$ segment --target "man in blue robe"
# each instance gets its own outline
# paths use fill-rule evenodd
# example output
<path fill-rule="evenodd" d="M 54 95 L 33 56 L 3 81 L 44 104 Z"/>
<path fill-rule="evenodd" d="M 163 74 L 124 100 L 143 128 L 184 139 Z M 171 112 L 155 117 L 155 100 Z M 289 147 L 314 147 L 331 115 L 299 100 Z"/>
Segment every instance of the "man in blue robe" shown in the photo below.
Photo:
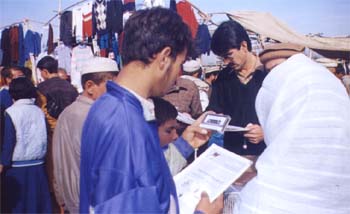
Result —
<path fill-rule="evenodd" d="M 163 95 L 175 81 L 191 47 L 191 35 L 189 29 L 175 12 L 162 8 L 154 8 L 146 10 L 137 11 L 128 21 L 125 26 L 122 50 L 122 57 L 124 66 L 115 82 L 108 81 L 107 86 L 107 93 L 98 99 L 91 108 L 83 128 L 81 154 L 80 207 L 80 213 L 178 213 L 179 209 L 174 182 L 161 149 L 154 114 L 154 106 L 149 97 Z M 207 132 L 196 126 L 191 126 L 187 131 L 185 140 L 200 144 L 208 139 Z M 222 208 L 222 199 L 210 204 L 207 197 L 203 197 L 197 207 L 197 211 L 203 213 L 215 213 Z"/>

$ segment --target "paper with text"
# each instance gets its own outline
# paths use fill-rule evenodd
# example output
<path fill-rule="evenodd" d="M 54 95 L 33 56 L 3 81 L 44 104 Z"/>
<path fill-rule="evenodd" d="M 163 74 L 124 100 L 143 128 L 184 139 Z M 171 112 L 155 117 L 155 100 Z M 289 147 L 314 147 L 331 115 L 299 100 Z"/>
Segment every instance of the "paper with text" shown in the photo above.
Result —
<path fill-rule="evenodd" d="M 200 199 L 202 190 L 208 193 L 211 202 L 217 198 L 222 193 L 237 179 L 251 166 L 252 162 L 229 151 L 214 144 L 205 151 L 205 152 L 190 165 L 174 177 L 180 208 L 180 214 L 193 213 Z"/>

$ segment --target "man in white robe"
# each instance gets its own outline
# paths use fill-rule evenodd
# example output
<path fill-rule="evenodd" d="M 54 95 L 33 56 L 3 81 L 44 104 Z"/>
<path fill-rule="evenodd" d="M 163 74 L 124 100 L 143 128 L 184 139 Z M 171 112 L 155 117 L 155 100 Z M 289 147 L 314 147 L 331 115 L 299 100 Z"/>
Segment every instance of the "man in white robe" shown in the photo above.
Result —
<path fill-rule="evenodd" d="M 257 176 L 244 187 L 240 195 L 240 200 L 235 204 L 234 213 L 239 214 L 263 213 L 270 214 L 283 214 L 290 213 L 297 214 L 308 213 L 327 214 L 331 213 L 342 214 L 350 213 L 350 106 L 350 102 L 345 89 L 338 79 L 325 68 L 300 53 L 303 48 L 289 44 L 275 44 L 267 47 L 260 55 L 260 59 L 268 70 L 272 69 L 265 79 L 256 99 L 256 109 L 258 117 L 264 132 L 264 137 L 267 147 L 256 163 Z"/>

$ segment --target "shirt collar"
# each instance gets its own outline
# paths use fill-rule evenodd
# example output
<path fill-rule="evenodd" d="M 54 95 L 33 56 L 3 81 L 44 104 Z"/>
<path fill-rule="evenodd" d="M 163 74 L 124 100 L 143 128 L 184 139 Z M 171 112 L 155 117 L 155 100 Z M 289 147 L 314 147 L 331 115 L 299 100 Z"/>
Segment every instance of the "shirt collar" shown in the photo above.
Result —
<path fill-rule="evenodd" d="M 153 101 L 150 99 L 146 99 L 142 97 L 132 90 L 123 86 L 120 87 L 122 87 L 128 91 L 136 97 L 140 102 L 143 110 L 143 114 L 146 121 L 154 121 L 155 119 L 155 107 Z"/>
<path fill-rule="evenodd" d="M 25 105 L 33 105 L 35 101 L 35 99 L 33 98 L 28 98 L 24 99 L 20 99 L 15 101 L 14 104 L 15 105 L 20 105 L 24 104 Z"/>

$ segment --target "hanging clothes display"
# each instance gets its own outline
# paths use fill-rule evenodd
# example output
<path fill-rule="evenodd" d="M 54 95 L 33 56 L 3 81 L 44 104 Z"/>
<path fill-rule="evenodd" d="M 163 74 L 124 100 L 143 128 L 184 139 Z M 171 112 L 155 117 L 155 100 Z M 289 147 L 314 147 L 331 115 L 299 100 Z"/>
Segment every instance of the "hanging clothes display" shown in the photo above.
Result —
<path fill-rule="evenodd" d="M 82 8 L 80 7 L 74 7 L 72 11 L 72 21 L 73 37 L 75 37 L 76 41 L 82 41 L 83 39 L 83 27 L 82 25 L 83 21 L 83 17 Z"/>
<path fill-rule="evenodd" d="M 105 34 L 107 31 L 107 25 L 106 21 L 107 15 L 107 5 L 105 0 L 95 0 L 93 4 L 92 15 L 93 31 L 93 35 L 97 34 L 100 35 Z"/>
<path fill-rule="evenodd" d="M 90 47 L 86 45 L 78 45 L 72 49 L 71 66 L 71 84 L 76 87 L 80 94 L 83 90 L 81 83 L 81 74 L 83 67 L 93 56 L 92 51 Z"/>
<path fill-rule="evenodd" d="M 201 54 L 205 54 L 209 55 L 211 49 L 210 46 L 211 42 L 211 38 L 209 30 L 207 25 L 206 24 L 202 24 L 200 25 L 199 25 L 195 41 L 196 49 L 197 50 L 199 51 L 199 55 Z"/>
<path fill-rule="evenodd" d="M 32 30 L 27 30 L 24 40 L 24 47 L 25 51 L 24 52 L 25 58 L 26 60 L 30 59 L 30 55 L 37 56 L 41 53 L 41 38 L 39 34 L 39 33 L 31 31 Z"/>
<path fill-rule="evenodd" d="M 111 0 L 107 2 L 107 27 L 110 33 L 120 33 L 123 29 L 123 4 L 121 0 Z"/>
<path fill-rule="evenodd" d="M 61 15 L 60 22 L 60 39 L 64 44 L 68 46 L 72 46 L 73 42 L 72 31 L 72 11 L 66 11 Z"/>
<path fill-rule="evenodd" d="M 164 7 L 165 9 L 166 5 L 164 0 L 144 0 L 141 8 L 142 9 L 157 7 Z"/>
<path fill-rule="evenodd" d="M 48 54 L 52 54 L 54 50 L 53 37 L 53 31 L 52 26 L 50 23 L 49 26 L 48 36 L 47 45 L 47 52 Z"/>
<path fill-rule="evenodd" d="M 3 55 L 2 64 L 0 65 L 5 66 L 10 66 L 11 64 L 11 55 L 10 34 L 10 30 L 7 28 L 2 31 L 1 42 L 1 48 L 3 51 Z"/>
<path fill-rule="evenodd" d="M 82 24 L 83 36 L 83 40 L 86 40 L 87 37 L 92 37 L 92 3 L 88 2 L 88 3 L 83 5 L 82 8 L 82 19 L 83 17 Z"/>
<path fill-rule="evenodd" d="M 18 64 L 20 66 L 24 66 L 25 61 L 24 48 L 24 35 L 23 28 L 22 24 L 19 24 L 18 29 L 18 46 L 19 50 L 18 51 L 19 55 L 19 59 Z"/>
<path fill-rule="evenodd" d="M 124 0 L 123 10 L 124 12 L 129 11 L 134 11 L 136 10 L 135 1 L 136 0 Z"/>
<path fill-rule="evenodd" d="M 191 31 L 192 37 L 193 38 L 195 38 L 197 33 L 198 27 L 198 22 L 193 11 L 191 4 L 185 1 L 181 1 L 176 4 L 178 14 L 182 17 L 183 21 L 188 25 Z"/>
<path fill-rule="evenodd" d="M 170 7 L 169 8 L 174 11 L 177 11 L 176 6 L 176 0 L 170 0 Z"/>
<path fill-rule="evenodd" d="M 55 58 L 58 60 L 58 67 L 63 68 L 66 70 L 68 75 L 71 75 L 71 49 L 63 44 L 64 43 L 61 43 L 55 48 L 54 53 Z"/>
<path fill-rule="evenodd" d="M 18 42 L 18 26 L 12 26 L 10 29 L 9 33 L 10 39 L 10 44 L 11 50 L 10 48 L 11 58 L 11 64 L 17 64 L 17 63 L 19 59 L 19 52 L 18 54 L 19 49 Z"/>

